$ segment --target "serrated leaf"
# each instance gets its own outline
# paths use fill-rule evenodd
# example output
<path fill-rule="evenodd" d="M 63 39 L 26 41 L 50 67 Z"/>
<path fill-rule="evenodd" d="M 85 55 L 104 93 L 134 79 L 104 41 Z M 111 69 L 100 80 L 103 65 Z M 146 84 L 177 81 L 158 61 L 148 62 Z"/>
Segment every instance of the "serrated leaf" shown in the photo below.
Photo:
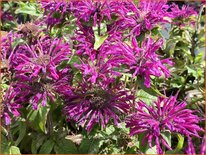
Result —
<path fill-rule="evenodd" d="M 49 139 L 45 142 L 44 142 L 40 149 L 39 154 L 47 154 L 51 153 L 51 152 L 53 148 L 55 143 L 52 139 Z"/>
<path fill-rule="evenodd" d="M 61 139 L 59 139 L 55 145 L 54 147 L 54 151 L 58 154 L 77 154 L 78 152 L 77 148 L 74 143 L 70 140 L 63 138 Z"/>
<path fill-rule="evenodd" d="M 10 153 L 9 150 L 9 144 L 6 137 L 5 136 L 1 134 L 1 154 L 9 154 Z"/>
<path fill-rule="evenodd" d="M 79 148 L 79 153 L 86 154 L 94 153 L 98 153 L 99 149 L 100 140 L 98 139 L 83 139 Z"/>
<path fill-rule="evenodd" d="M 91 142 L 91 140 L 89 139 L 83 139 L 79 148 L 80 153 L 79 151 L 79 153 L 83 154 L 87 154 L 88 153 Z"/>
<path fill-rule="evenodd" d="M 33 137 L 31 145 L 31 150 L 32 154 L 37 154 L 37 152 L 39 148 L 42 144 L 43 142 L 46 138 L 47 137 L 41 134 L 40 135 Z"/>
<path fill-rule="evenodd" d="M 184 137 L 182 135 L 178 134 L 177 135 L 178 139 L 178 143 L 176 149 L 175 147 L 175 151 L 178 151 L 182 149 L 183 147 L 184 141 Z"/>
<path fill-rule="evenodd" d="M 20 142 L 21 142 L 24 137 L 26 133 L 26 126 L 25 122 L 19 122 L 19 128 L 18 126 L 19 130 L 19 136 L 17 140 L 15 141 L 15 145 L 18 146 Z"/>

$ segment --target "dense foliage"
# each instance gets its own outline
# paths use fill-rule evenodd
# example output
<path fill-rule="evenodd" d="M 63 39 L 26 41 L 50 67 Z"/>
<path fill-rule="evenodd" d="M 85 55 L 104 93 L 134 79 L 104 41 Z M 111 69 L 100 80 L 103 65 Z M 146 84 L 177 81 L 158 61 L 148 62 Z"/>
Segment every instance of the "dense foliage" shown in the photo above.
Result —
<path fill-rule="evenodd" d="M 45 1 L 38 2 L 2 2 L 1 21 L 1 85 L 0 89 L 1 115 L 1 148 L 2 154 L 38 153 L 43 154 L 75 154 L 82 153 L 113 154 L 118 153 L 129 154 L 206 154 L 204 130 L 205 123 L 204 96 L 204 49 L 205 41 L 204 16 L 205 4 L 201 2 L 188 3 L 181 6 L 165 0 L 153 0 L 127 1 L 107 0 L 101 1 L 95 0 Z"/>

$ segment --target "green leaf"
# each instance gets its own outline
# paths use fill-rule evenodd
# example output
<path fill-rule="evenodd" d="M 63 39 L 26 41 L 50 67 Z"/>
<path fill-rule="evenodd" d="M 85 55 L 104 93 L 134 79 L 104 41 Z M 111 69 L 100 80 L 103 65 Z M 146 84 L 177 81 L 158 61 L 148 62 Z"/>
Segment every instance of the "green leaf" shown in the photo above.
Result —
<path fill-rule="evenodd" d="M 20 149 L 19 148 L 15 146 L 11 146 L 10 149 L 10 154 L 21 154 L 20 151 Z"/>
<path fill-rule="evenodd" d="M 89 149 L 88 154 L 97 154 L 99 152 L 99 148 L 100 140 L 98 139 L 93 139 Z"/>
<path fill-rule="evenodd" d="M 195 63 L 199 63 L 203 61 L 203 56 L 204 52 L 202 52 L 198 53 L 195 57 Z"/>
<path fill-rule="evenodd" d="M 157 152 L 157 148 L 155 144 L 151 149 L 148 145 L 145 152 L 145 154 L 159 154 Z"/>
<path fill-rule="evenodd" d="M 136 81 L 139 87 L 149 94 L 153 96 L 158 96 L 156 95 L 165 96 L 158 91 L 160 90 L 158 90 L 152 86 L 149 88 L 147 88 L 144 84 L 144 79 L 140 78 L 142 79 L 137 79 Z"/>
<path fill-rule="evenodd" d="M 157 154 L 156 145 L 153 145 L 151 149 L 148 144 L 149 143 L 145 143 L 144 145 L 141 144 L 142 140 L 145 136 L 145 133 L 141 133 L 143 134 L 139 134 L 138 137 L 140 144 L 139 142 L 139 147 L 140 151 L 146 154 Z"/>
<path fill-rule="evenodd" d="M 36 135 L 32 138 L 31 149 L 32 154 L 37 154 L 37 152 L 39 148 L 43 143 L 46 138 L 46 136 L 42 134 L 38 134 L 36 137 Z"/>
<path fill-rule="evenodd" d="M 26 42 L 22 39 L 15 39 L 13 43 L 12 44 L 12 48 L 14 48 L 19 45 L 24 43 Z"/>
<path fill-rule="evenodd" d="M 94 27 L 93 28 L 94 33 L 95 37 L 94 49 L 97 50 L 104 42 L 108 37 L 106 25 L 107 24 L 103 24 L 103 22 L 100 26 L 100 33 L 102 34 L 98 34 L 98 26 Z M 103 34 L 105 35 L 100 35 Z"/>
<path fill-rule="evenodd" d="M 80 153 L 83 154 L 87 154 L 89 152 L 89 148 L 91 143 L 91 140 L 89 139 L 83 139 L 79 148 Z"/>
<path fill-rule="evenodd" d="M 20 142 L 21 142 L 24 137 L 26 133 L 26 126 L 25 122 L 19 122 L 19 128 L 18 126 L 19 130 L 19 136 L 17 140 L 15 141 L 15 145 L 18 146 Z"/>
<path fill-rule="evenodd" d="M 175 149 L 176 152 L 181 150 L 183 147 L 184 142 L 184 138 L 181 134 L 177 134 L 178 139 L 178 143 L 176 148 Z"/>
<path fill-rule="evenodd" d="M 171 147 L 171 133 L 168 131 L 164 131 L 166 132 L 161 133 L 162 136 L 170 147 Z"/>
<path fill-rule="evenodd" d="M 79 153 L 86 154 L 94 153 L 98 153 L 99 151 L 100 139 L 92 139 L 87 138 L 83 139 L 79 148 Z"/>
<path fill-rule="evenodd" d="M 19 13 L 23 14 L 27 14 L 33 16 L 39 16 L 42 14 L 40 13 L 39 13 L 36 6 L 35 7 L 35 3 L 27 3 L 19 2 L 19 9 L 18 7 L 15 11 L 15 14 L 21 14 Z"/>
<path fill-rule="evenodd" d="M 52 139 L 48 139 L 45 143 L 43 143 L 42 147 L 40 149 L 39 154 L 47 154 L 51 153 L 52 150 L 55 144 L 55 143 Z"/>
<path fill-rule="evenodd" d="M 95 40 L 94 49 L 97 50 L 104 42 L 108 37 L 107 33 L 106 35 L 103 36 L 95 35 Z"/>
<path fill-rule="evenodd" d="M 112 125 L 108 127 L 106 127 L 105 131 L 107 135 L 109 135 L 113 133 L 114 131 L 115 133 L 115 129 Z"/>
<path fill-rule="evenodd" d="M 58 154 L 77 154 L 78 152 L 78 151 L 74 143 L 70 140 L 63 138 L 61 139 L 59 139 L 56 143 L 54 147 L 54 151 Z"/>
<path fill-rule="evenodd" d="M 154 101 L 158 98 L 155 96 L 151 95 L 143 90 L 142 89 L 138 91 L 137 94 L 137 99 L 141 100 L 149 105 L 153 103 L 153 101 Z"/>
<path fill-rule="evenodd" d="M 178 142 L 178 143 L 175 149 L 173 150 L 166 151 L 167 154 L 174 154 L 181 153 L 182 154 L 181 150 L 182 150 L 184 143 L 184 138 L 181 134 L 177 134 Z"/>
<path fill-rule="evenodd" d="M 1 154 L 9 154 L 9 144 L 7 140 L 6 136 L 5 136 L 1 134 Z"/>
<path fill-rule="evenodd" d="M 45 128 L 47 117 L 50 107 L 47 106 L 43 107 L 40 105 L 38 108 L 38 110 L 34 110 L 30 107 L 28 108 L 29 112 L 27 117 L 30 122 L 31 122 L 32 126 L 35 130 L 44 132 L 45 134 L 46 130 L 46 126 Z"/>

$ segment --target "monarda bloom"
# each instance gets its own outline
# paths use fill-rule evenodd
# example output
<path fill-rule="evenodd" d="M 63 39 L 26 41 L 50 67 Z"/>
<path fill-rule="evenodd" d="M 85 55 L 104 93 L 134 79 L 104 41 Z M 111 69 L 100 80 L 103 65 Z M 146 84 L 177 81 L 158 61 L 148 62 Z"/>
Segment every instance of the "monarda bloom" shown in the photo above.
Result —
<path fill-rule="evenodd" d="M 136 106 L 136 112 L 130 115 L 126 120 L 127 125 L 130 129 L 130 135 L 135 135 L 143 133 L 145 133 L 145 135 L 142 141 L 143 145 L 147 140 L 150 148 L 151 146 L 152 148 L 152 144 L 154 141 L 157 148 L 158 155 L 159 154 L 163 154 L 163 150 L 161 146 L 165 146 L 166 148 L 170 150 L 172 149 L 161 134 L 167 131 L 171 132 L 172 133 L 179 133 L 184 136 L 188 138 L 188 146 L 192 146 L 191 136 L 199 137 L 198 132 L 200 131 L 204 131 L 203 129 L 198 126 L 198 124 L 201 119 L 193 113 L 195 112 L 189 109 L 186 109 L 186 105 L 188 105 L 184 102 L 178 102 L 175 96 L 171 96 L 167 98 L 161 97 L 159 97 L 157 101 L 154 102 L 154 105 L 148 105 L 142 101 L 139 101 Z"/>
<path fill-rule="evenodd" d="M 114 5 L 118 6 L 118 1 L 114 0 L 109 0 L 111 1 L 105 0 L 102 1 L 98 0 L 87 0 L 83 1 L 75 0 L 71 0 L 71 9 L 74 15 L 77 19 L 79 21 L 81 21 L 85 23 L 86 24 L 88 24 L 88 22 L 92 22 L 93 23 L 89 25 L 93 26 L 100 25 L 100 23 L 104 20 L 111 21 L 112 19 L 112 15 L 117 13 L 116 9 L 113 9 Z M 119 6 L 120 8 L 120 5 Z"/>
<path fill-rule="evenodd" d="M 14 45 L 14 42 L 21 39 L 22 35 L 21 34 L 13 33 L 12 31 L 10 32 L 3 37 L 2 37 L 0 41 L 1 41 L 1 57 L 5 59 L 9 59 L 10 60 L 12 55 L 13 55 L 15 49 L 12 46 L 13 43 Z"/>
<path fill-rule="evenodd" d="M 72 39 L 78 43 L 75 45 L 74 45 L 77 50 L 76 49 L 76 54 L 79 56 L 91 56 L 89 55 L 94 54 L 96 53 L 94 49 L 95 38 L 94 33 L 92 27 L 90 27 L 83 25 L 78 22 L 77 23 L 77 24 L 79 28 L 79 29 L 75 31 L 75 35 Z"/>
<path fill-rule="evenodd" d="M 44 21 L 50 29 L 51 28 L 54 26 L 62 23 L 63 24 L 66 20 L 67 17 L 68 19 L 71 13 L 70 7 L 70 3 L 65 1 L 58 1 L 54 0 L 52 1 L 48 1 L 42 0 L 41 3 L 44 10 Z"/>
<path fill-rule="evenodd" d="M 20 114 L 18 110 L 22 107 L 20 104 L 21 98 L 17 95 L 19 95 L 19 91 L 18 89 L 14 89 L 11 83 L 11 85 L 7 91 L 3 98 L 3 100 L 0 105 L 1 107 L 1 118 L 3 118 L 4 124 L 7 125 L 11 124 L 11 118 L 20 116 Z"/>
<path fill-rule="evenodd" d="M 152 38 L 148 37 L 144 40 L 140 48 L 135 38 L 133 37 L 131 42 L 131 46 L 125 43 L 123 43 L 119 42 L 115 50 L 121 52 L 124 60 L 124 64 L 125 64 L 129 66 L 129 72 L 132 73 L 133 77 L 138 75 L 139 76 L 145 79 L 144 84 L 146 87 L 150 87 L 150 76 L 152 75 L 156 77 L 159 77 L 163 75 L 167 78 L 170 76 L 170 73 L 166 66 L 167 65 L 173 66 L 173 62 L 169 59 L 165 59 L 161 60 L 159 55 L 156 53 L 158 49 L 162 46 L 163 42 L 163 40 L 161 39 L 155 42 Z"/>
<path fill-rule="evenodd" d="M 41 39 L 43 40 L 38 40 L 36 44 L 30 46 L 28 45 L 21 45 L 15 53 L 13 57 L 13 62 L 15 67 L 16 73 L 17 74 L 23 74 L 30 77 L 30 78 L 39 76 L 43 77 L 45 76 L 49 76 L 56 80 L 59 78 L 56 68 L 60 65 L 59 64 L 65 60 L 69 60 L 70 50 L 70 48 L 68 44 L 63 42 L 62 39 Z"/>
<path fill-rule="evenodd" d="M 173 3 L 170 7 L 171 11 L 170 13 L 172 18 L 173 18 L 173 23 L 171 24 L 176 25 L 182 27 L 184 27 L 187 23 L 193 26 L 195 25 L 196 21 L 196 19 L 192 19 L 192 18 L 188 21 L 188 17 L 189 18 L 193 16 L 197 16 L 197 11 L 192 7 L 185 5 L 183 5 L 180 9 L 178 5 L 174 4 Z"/>
<path fill-rule="evenodd" d="M 130 30 L 130 32 L 129 36 L 138 36 L 148 30 L 150 31 L 151 30 L 156 26 L 162 23 L 165 23 L 170 21 L 165 17 L 168 17 L 168 13 L 167 11 L 168 7 L 166 4 L 167 1 L 165 0 L 140 0 L 140 1 L 137 7 L 132 1 L 129 6 L 125 6 L 128 10 L 126 14 L 122 15 L 119 25 L 120 30 Z"/>
<path fill-rule="evenodd" d="M 106 128 L 104 127 L 111 121 L 113 121 L 116 126 L 120 121 L 121 123 L 121 118 L 118 116 L 123 116 L 128 113 L 129 107 L 129 102 L 130 104 L 132 98 L 130 94 L 129 96 L 127 92 L 128 91 L 122 90 L 118 87 L 112 88 L 106 87 L 99 85 L 89 85 L 85 83 L 81 85 L 81 89 L 77 90 L 76 91 L 74 96 L 69 98 L 68 97 L 67 104 L 64 109 L 64 112 L 68 121 L 74 121 L 80 125 L 86 128 L 86 129 L 89 133 L 95 125 L 100 124 L 102 128 Z"/>
<path fill-rule="evenodd" d="M 108 84 L 113 82 L 115 78 L 119 77 L 122 75 L 120 71 L 118 71 L 118 67 L 119 69 L 124 61 L 124 60 L 121 53 L 116 53 L 116 50 L 113 50 L 113 46 L 110 46 L 110 44 L 108 41 L 104 41 L 108 43 L 101 44 L 103 45 L 97 50 L 91 50 L 94 51 L 90 53 L 89 56 L 90 57 L 84 57 L 80 58 L 81 63 L 75 65 L 76 68 L 80 69 L 84 78 L 88 81 L 92 83 L 96 83 L 98 81 L 106 82 Z"/>
<path fill-rule="evenodd" d="M 30 78 L 24 75 L 17 75 L 16 78 L 20 80 L 16 83 L 16 88 L 17 86 L 20 90 L 21 88 L 21 94 L 25 94 L 23 95 L 26 96 L 27 102 L 29 102 L 34 110 L 37 110 L 39 105 L 41 104 L 43 107 L 47 105 L 49 101 L 50 102 L 55 102 L 57 96 L 61 97 L 70 96 L 72 95 L 72 90 L 70 85 L 72 76 L 70 68 L 64 68 L 63 70 L 59 71 L 57 71 L 57 74 L 59 78 L 56 80 L 53 79 L 48 77 L 38 78 Z"/>
<path fill-rule="evenodd" d="M 192 7 L 185 5 L 183 5 L 180 9 L 179 6 L 173 3 L 170 7 L 172 16 L 174 18 L 180 18 L 184 19 L 182 18 L 187 18 L 193 15 L 197 15 L 197 11 Z"/>

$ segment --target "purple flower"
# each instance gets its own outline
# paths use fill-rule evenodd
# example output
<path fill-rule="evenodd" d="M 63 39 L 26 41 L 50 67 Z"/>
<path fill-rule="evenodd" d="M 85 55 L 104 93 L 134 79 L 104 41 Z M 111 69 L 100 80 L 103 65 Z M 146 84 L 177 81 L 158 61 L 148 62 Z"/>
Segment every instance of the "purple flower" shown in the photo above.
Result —
<path fill-rule="evenodd" d="M 71 54 L 69 46 L 67 43 L 63 43 L 62 39 L 49 39 L 45 37 L 44 39 L 38 40 L 36 44 L 30 46 L 28 45 L 21 45 L 15 53 L 12 59 L 13 61 L 14 67 L 15 65 L 16 74 L 23 74 L 29 76 L 30 78 L 40 76 L 49 76 L 56 80 L 59 78 L 58 74 L 56 69 L 61 62 L 65 60 L 69 60 L 69 55 Z"/>
<path fill-rule="evenodd" d="M 201 131 L 205 131 L 197 125 L 200 120 L 199 116 L 193 115 L 194 111 L 190 110 L 191 109 L 186 109 L 186 105 L 188 105 L 184 102 L 178 102 L 175 96 L 170 96 L 169 98 L 159 97 L 157 101 L 154 102 L 154 105 L 148 105 L 142 101 L 139 101 L 136 106 L 136 112 L 130 115 L 126 121 L 127 125 L 130 129 L 130 135 L 134 135 L 142 133 L 145 133 L 145 135 L 142 142 L 144 144 L 145 141 L 148 141 L 149 147 L 152 147 L 152 141 L 154 140 L 157 147 L 157 150 L 158 154 L 162 154 L 163 152 L 161 145 L 164 145 L 167 149 L 171 150 L 172 149 L 161 134 L 162 133 L 166 131 L 168 131 L 174 133 L 179 133 L 184 136 L 188 137 L 188 146 L 189 144 L 191 151 L 189 152 L 193 152 L 193 147 L 191 139 L 192 136 L 199 137 L 198 132 Z"/>
<path fill-rule="evenodd" d="M 94 49 L 94 44 L 95 40 L 94 33 L 92 29 L 92 27 L 88 27 L 79 23 L 78 21 L 77 24 L 79 28 L 79 29 L 75 31 L 75 37 L 73 37 L 73 40 L 78 42 L 76 43 L 78 44 L 74 45 L 77 50 L 76 49 L 76 54 L 79 56 L 87 55 L 88 56 L 92 54 L 96 53 Z"/>
<path fill-rule="evenodd" d="M 116 51 L 112 49 L 113 46 L 108 45 L 110 44 L 104 43 L 98 50 L 94 50 L 94 52 L 89 54 L 89 57 L 84 56 L 80 58 L 81 63 L 79 64 L 75 64 L 75 67 L 79 69 L 82 73 L 84 78 L 91 82 L 91 83 L 95 83 L 98 81 L 100 81 L 112 83 L 116 77 L 118 77 L 122 75 L 120 71 L 116 70 L 122 65 L 120 64 L 124 61 L 121 56 L 121 53 L 116 53 Z"/>
<path fill-rule="evenodd" d="M 76 90 L 73 97 L 68 98 L 67 103 L 67 104 L 64 109 L 64 112 L 68 121 L 74 121 L 80 125 L 86 128 L 87 131 L 90 132 L 95 124 L 100 124 L 102 128 L 106 128 L 105 127 L 109 122 L 113 120 L 114 124 L 117 125 L 122 120 L 118 117 L 124 115 L 128 113 L 129 108 L 129 104 L 127 104 L 131 101 L 132 97 L 130 94 L 129 96 L 127 91 L 123 90 L 119 87 L 109 88 L 108 86 L 104 86 L 99 84 L 96 84 L 92 85 L 87 83 L 84 83 L 80 84 L 80 89 Z"/>
<path fill-rule="evenodd" d="M 5 11 L 0 11 L 1 22 L 3 23 L 7 21 L 13 21 L 14 19 L 14 18 L 11 12 Z M 3 10 L 3 9 L 2 8 L 2 10 Z"/>
<path fill-rule="evenodd" d="M 160 1 L 154 0 L 150 0 L 148 1 L 142 0 L 139 2 L 139 6 L 135 6 L 137 5 L 132 2 L 124 3 L 122 4 L 125 4 L 125 9 L 121 9 L 124 10 L 129 10 L 127 11 L 121 11 L 124 12 L 120 17 L 116 24 L 119 30 L 130 30 L 129 36 L 139 36 L 141 33 L 147 31 L 145 30 L 150 30 L 156 26 L 157 25 L 162 23 L 169 22 L 165 17 L 169 17 L 169 15 L 167 11 L 168 10 L 168 6 L 166 4 L 167 1 L 165 0 L 158 0 Z"/>
<path fill-rule="evenodd" d="M 179 8 L 179 6 L 175 4 L 172 4 L 170 8 L 171 8 L 171 16 L 174 20 L 172 24 L 177 25 L 181 27 L 184 27 L 188 21 L 186 21 L 188 18 L 194 15 L 197 15 L 197 11 L 192 7 L 185 5 L 182 6 L 182 8 Z M 193 19 L 192 18 L 189 22 L 189 24 L 193 25 L 194 26 L 196 21 Z"/>
<path fill-rule="evenodd" d="M 6 60 L 10 60 L 15 50 L 12 45 L 16 40 L 20 40 L 22 36 L 21 34 L 13 33 L 12 31 L 10 32 L 5 36 L 1 38 L 1 53 L 0 58 Z"/>
<path fill-rule="evenodd" d="M 66 21 L 66 18 L 70 16 L 70 11 L 71 13 L 70 7 L 70 3 L 69 3 L 65 1 L 61 2 L 55 1 L 43 1 L 41 2 L 43 9 L 44 7 L 44 15 L 45 17 L 44 22 L 46 22 L 47 26 L 51 28 L 55 25 L 60 24 Z"/>
<path fill-rule="evenodd" d="M 197 10 L 196 12 L 194 8 L 187 5 L 183 5 L 180 9 L 179 6 L 173 3 L 170 7 L 171 11 L 171 13 L 173 16 L 173 18 L 187 18 L 193 15 L 197 15 Z"/>
<path fill-rule="evenodd" d="M 131 42 L 132 46 L 119 42 L 117 46 L 114 47 L 115 49 L 116 50 L 124 56 L 124 64 L 128 65 L 131 72 L 133 76 L 137 76 L 138 75 L 144 78 L 145 82 L 144 81 L 145 86 L 150 87 L 150 76 L 152 75 L 158 77 L 162 76 L 163 74 L 167 78 L 171 75 L 169 71 L 165 65 L 167 64 L 172 66 L 173 62 L 169 59 L 165 59 L 161 60 L 159 55 L 155 53 L 162 45 L 163 44 L 163 40 L 161 39 L 155 42 L 154 41 L 153 39 L 149 37 L 145 38 L 140 48 L 135 38 L 133 37 Z"/>
<path fill-rule="evenodd" d="M 40 103 L 43 107 L 46 106 L 48 101 L 50 101 L 55 102 L 56 100 L 57 95 L 61 97 L 70 96 L 72 95 L 72 89 L 70 85 L 72 76 L 71 71 L 69 68 L 66 68 L 62 70 L 57 72 L 57 74 L 59 78 L 56 80 L 53 79 L 48 77 L 38 78 L 30 78 L 22 74 L 23 75 L 17 75 L 16 77 L 18 80 L 18 84 L 17 82 L 16 86 L 21 89 L 21 94 L 25 94 L 23 95 L 26 96 L 27 100 L 27 102 L 31 103 L 34 110 L 37 110 Z"/>
<path fill-rule="evenodd" d="M 111 21 L 112 19 L 112 17 L 119 16 L 117 15 L 121 13 L 121 10 L 122 2 L 120 2 L 116 0 L 102 0 L 104 1 L 96 0 L 87 0 L 83 1 L 75 0 L 71 0 L 71 9 L 74 15 L 77 19 L 78 21 L 85 22 L 92 22 L 92 26 L 101 25 L 99 24 L 103 22 L 101 21 Z"/>
<path fill-rule="evenodd" d="M 19 103 L 20 103 L 21 99 L 22 98 L 17 95 L 19 95 L 19 91 L 18 89 L 14 89 L 12 85 L 13 84 L 11 84 L 8 90 L 4 96 L 3 100 L 1 104 L 1 118 L 3 118 L 5 126 L 6 125 L 12 124 L 11 123 L 11 119 L 13 116 L 16 117 L 20 116 L 20 114 L 18 110 L 18 109 L 22 107 Z"/>
<path fill-rule="evenodd" d="M 200 147 L 200 153 L 201 155 L 205 155 L 206 153 L 206 135 L 204 135 L 201 146 Z"/>

